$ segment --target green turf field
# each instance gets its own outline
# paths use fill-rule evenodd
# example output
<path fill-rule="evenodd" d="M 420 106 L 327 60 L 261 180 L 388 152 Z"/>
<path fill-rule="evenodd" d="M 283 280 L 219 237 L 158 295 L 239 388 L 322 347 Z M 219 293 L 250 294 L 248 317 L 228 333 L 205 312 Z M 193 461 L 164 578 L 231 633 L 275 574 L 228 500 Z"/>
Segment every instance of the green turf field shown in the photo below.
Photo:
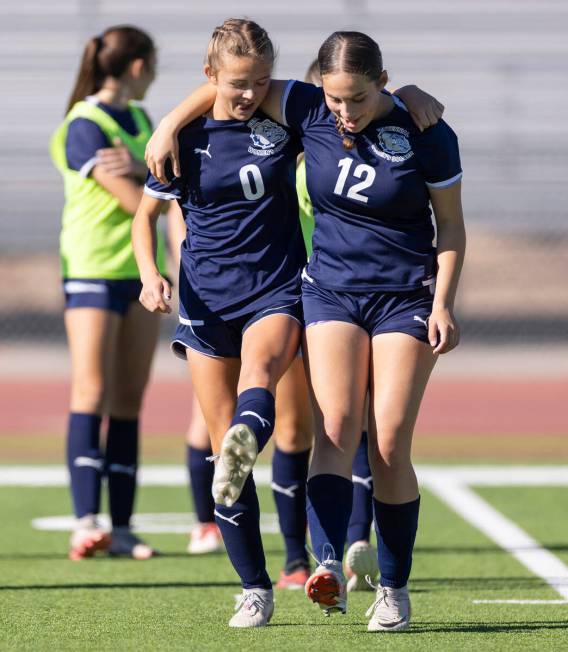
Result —
<path fill-rule="evenodd" d="M 568 650 L 568 605 L 476 605 L 474 599 L 523 599 L 552 600 L 561 597 L 507 553 L 501 550 L 424 489 L 423 506 L 411 585 L 414 617 L 411 631 L 394 634 L 367 634 L 365 613 L 373 594 L 351 594 L 348 614 L 325 619 L 301 592 L 276 592 L 276 612 L 270 627 L 262 630 L 234 631 L 226 627 L 239 586 L 228 560 L 222 554 L 190 558 L 185 553 L 186 537 L 181 534 L 152 534 L 145 537 L 162 551 L 163 556 L 146 562 L 102 559 L 74 562 L 65 560 L 68 533 L 33 530 L 31 519 L 70 513 L 67 490 L 62 487 L 0 487 L 2 522 L 0 533 L 0 649 L 122 650 L 291 650 L 306 649 L 331 650 Z M 567 488 L 484 488 L 478 493 L 540 541 L 548 545 L 563 561 L 568 562 Z M 185 512 L 189 503 L 184 487 L 144 487 L 139 491 L 138 512 Z M 279 535 L 264 535 L 270 573 L 276 578 L 282 559 L 282 547 Z M 260 489 L 264 512 L 275 512 L 269 489 Z"/>

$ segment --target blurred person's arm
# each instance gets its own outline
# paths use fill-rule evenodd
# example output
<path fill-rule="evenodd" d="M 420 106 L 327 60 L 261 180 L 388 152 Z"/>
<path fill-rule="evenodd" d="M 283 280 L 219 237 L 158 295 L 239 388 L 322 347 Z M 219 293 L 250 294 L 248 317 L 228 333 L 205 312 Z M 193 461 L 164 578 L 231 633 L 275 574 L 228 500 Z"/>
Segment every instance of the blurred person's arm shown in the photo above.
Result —
<path fill-rule="evenodd" d="M 144 162 L 134 158 L 127 147 L 122 142 L 119 138 L 115 138 L 113 142 L 114 147 L 109 147 L 98 149 L 96 153 L 97 159 L 97 164 L 107 173 L 112 176 L 125 176 L 130 177 L 140 184 L 143 184 L 148 170 Z"/>
<path fill-rule="evenodd" d="M 171 201 L 167 213 L 167 229 L 169 248 L 175 265 L 175 269 L 179 271 L 181 255 L 181 246 L 186 237 L 187 229 L 180 206 L 176 201 Z"/>
<path fill-rule="evenodd" d="M 142 187 L 129 177 L 119 176 L 115 176 L 105 171 L 100 165 L 95 165 L 92 171 L 92 178 L 111 194 L 117 198 L 122 209 L 128 213 L 134 214 L 142 197 L 143 193 Z"/>

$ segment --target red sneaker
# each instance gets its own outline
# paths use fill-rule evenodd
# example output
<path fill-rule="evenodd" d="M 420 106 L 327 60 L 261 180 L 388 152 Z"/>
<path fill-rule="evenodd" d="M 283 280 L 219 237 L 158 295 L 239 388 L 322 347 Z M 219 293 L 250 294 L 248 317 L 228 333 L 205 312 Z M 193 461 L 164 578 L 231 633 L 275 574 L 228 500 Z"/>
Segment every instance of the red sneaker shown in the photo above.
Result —
<path fill-rule="evenodd" d="M 328 616 L 334 612 L 346 613 L 346 585 L 340 561 L 326 560 L 315 571 L 309 578 L 305 586 L 305 592 L 308 598 L 319 606 L 325 616 Z"/>
<path fill-rule="evenodd" d="M 209 523 L 199 523 L 194 526 L 190 534 L 190 540 L 187 549 L 188 554 L 203 554 L 215 552 L 223 549 L 223 540 L 219 528 L 213 521 Z"/>
<path fill-rule="evenodd" d="M 79 527 L 73 532 L 70 542 L 69 559 L 76 561 L 88 558 L 92 558 L 97 551 L 106 551 L 110 544 L 110 535 L 99 527 L 95 525 L 87 527 Z"/>
<path fill-rule="evenodd" d="M 276 588 L 292 590 L 303 589 L 310 576 L 310 570 L 308 565 L 297 566 L 295 569 L 290 569 L 288 573 L 286 568 L 280 572 L 279 580 L 276 584 Z"/>

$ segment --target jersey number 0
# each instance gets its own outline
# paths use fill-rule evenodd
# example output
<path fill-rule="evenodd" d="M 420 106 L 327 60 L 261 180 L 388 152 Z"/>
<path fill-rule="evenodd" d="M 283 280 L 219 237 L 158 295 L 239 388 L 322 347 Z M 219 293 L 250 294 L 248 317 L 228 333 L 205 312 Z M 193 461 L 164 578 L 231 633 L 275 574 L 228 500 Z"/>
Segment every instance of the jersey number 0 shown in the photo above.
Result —
<path fill-rule="evenodd" d="M 246 199 L 252 201 L 261 198 L 265 193 L 265 187 L 260 170 L 257 165 L 249 164 L 242 167 L 239 172 L 240 179 L 244 195 Z"/>

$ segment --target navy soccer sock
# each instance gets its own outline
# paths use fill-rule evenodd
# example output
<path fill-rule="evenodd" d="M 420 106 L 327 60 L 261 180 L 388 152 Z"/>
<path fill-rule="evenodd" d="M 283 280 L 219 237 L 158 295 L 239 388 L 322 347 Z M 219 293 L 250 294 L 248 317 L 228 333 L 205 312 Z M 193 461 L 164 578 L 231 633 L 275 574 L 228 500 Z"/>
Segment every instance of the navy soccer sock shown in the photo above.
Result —
<path fill-rule="evenodd" d="M 306 541 L 306 526 L 307 522 L 306 509 L 306 485 L 308 470 L 310 450 L 296 453 L 286 453 L 275 447 L 272 462 L 272 490 L 277 509 L 281 531 L 284 537 L 286 550 L 286 565 L 299 560 L 307 560 L 305 545 Z"/>
<path fill-rule="evenodd" d="M 381 573 L 381 585 L 394 588 L 401 588 L 407 584 L 412 564 L 412 554 L 417 530 L 420 501 L 420 497 L 415 500 L 404 504 L 386 504 L 373 498 L 378 549 L 378 560 Z"/>
<path fill-rule="evenodd" d="M 138 419 L 121 419 L 110 417 L 107 438 L 105 463 L 108 481 L 110 513 L 113 528 L 129 526 L 133 511 L 136 487 L 136 478 L 138 455 Z"/>
<path fill-rule="evenodd" d="M 212 483 L 214 472 L 214 464 L 206 459 L 213 454 L 211 448 L 205 449 L 200 449 L 187 445 L 187 465 L 189 473 L 191 489 L 193 497 L 194 506 L 198 521 L 202 523 L 214 522 L 214 501 L 211 493 Z"/>
<path fill-rule="evenodd" d="M 69 417 L 67 439 L 67 462 L 70 475 L 73 504 L 76 517 L 80 518 L 88 514 L 98 514 L 100 507 L 101 479 L 103 467 L 103 462 L 99 448 L 101 417 L 95 414 L 77 413 L 71 413 Z"/>
<path fill-rule="evenodd" d="M 257 387 L 244 390 L 238 397 L 235 414 L 230 425 L 243 424 L 249 426 L 256 436 L 258 447 L 258 453 L 262 451 L 273 432 L 275 419 L 275 398 L 267 389 Z"/>
<path fill-rule="evenodd" d="M 348 524 L 352 506 L 353 494 L 353 482 L 341 476 L 329 474 L 320 474 L 309 479 L 307 485 L 307 515 L 313 553 L 320 562 L 327 558 L 327 553 L 324 549 L 326 544 L 331 544 L 334 550 L 335 560 L 343 561 L 343 556 Z"/>
<path fill-rule="evenodd" d="M 354 459 L 352 475 L 353 483 L 353 503 L 351 517 L 349 523 L 347 537 L 348 546 L 357 541 L 369 541 L 371 525 L 373 518 L 373 502 L 372 504 L 373 493 L 372 476 L 368 458 L 367 437 L 367 433 L 364 431 Z"/>
<path fill-rule="evenodd" d="M 238 501 L 229 507 L 219 504 L 215 504 L 215 519 L 223 538 L 227 552 L 232 564 L 240 578 L 244 588 L 259 588 L 271 589 L 272 585 L 266 569 L 266 563 L 260 531 L 260 509 L 254 481 L 251 473 L 246 481 Z"/>

